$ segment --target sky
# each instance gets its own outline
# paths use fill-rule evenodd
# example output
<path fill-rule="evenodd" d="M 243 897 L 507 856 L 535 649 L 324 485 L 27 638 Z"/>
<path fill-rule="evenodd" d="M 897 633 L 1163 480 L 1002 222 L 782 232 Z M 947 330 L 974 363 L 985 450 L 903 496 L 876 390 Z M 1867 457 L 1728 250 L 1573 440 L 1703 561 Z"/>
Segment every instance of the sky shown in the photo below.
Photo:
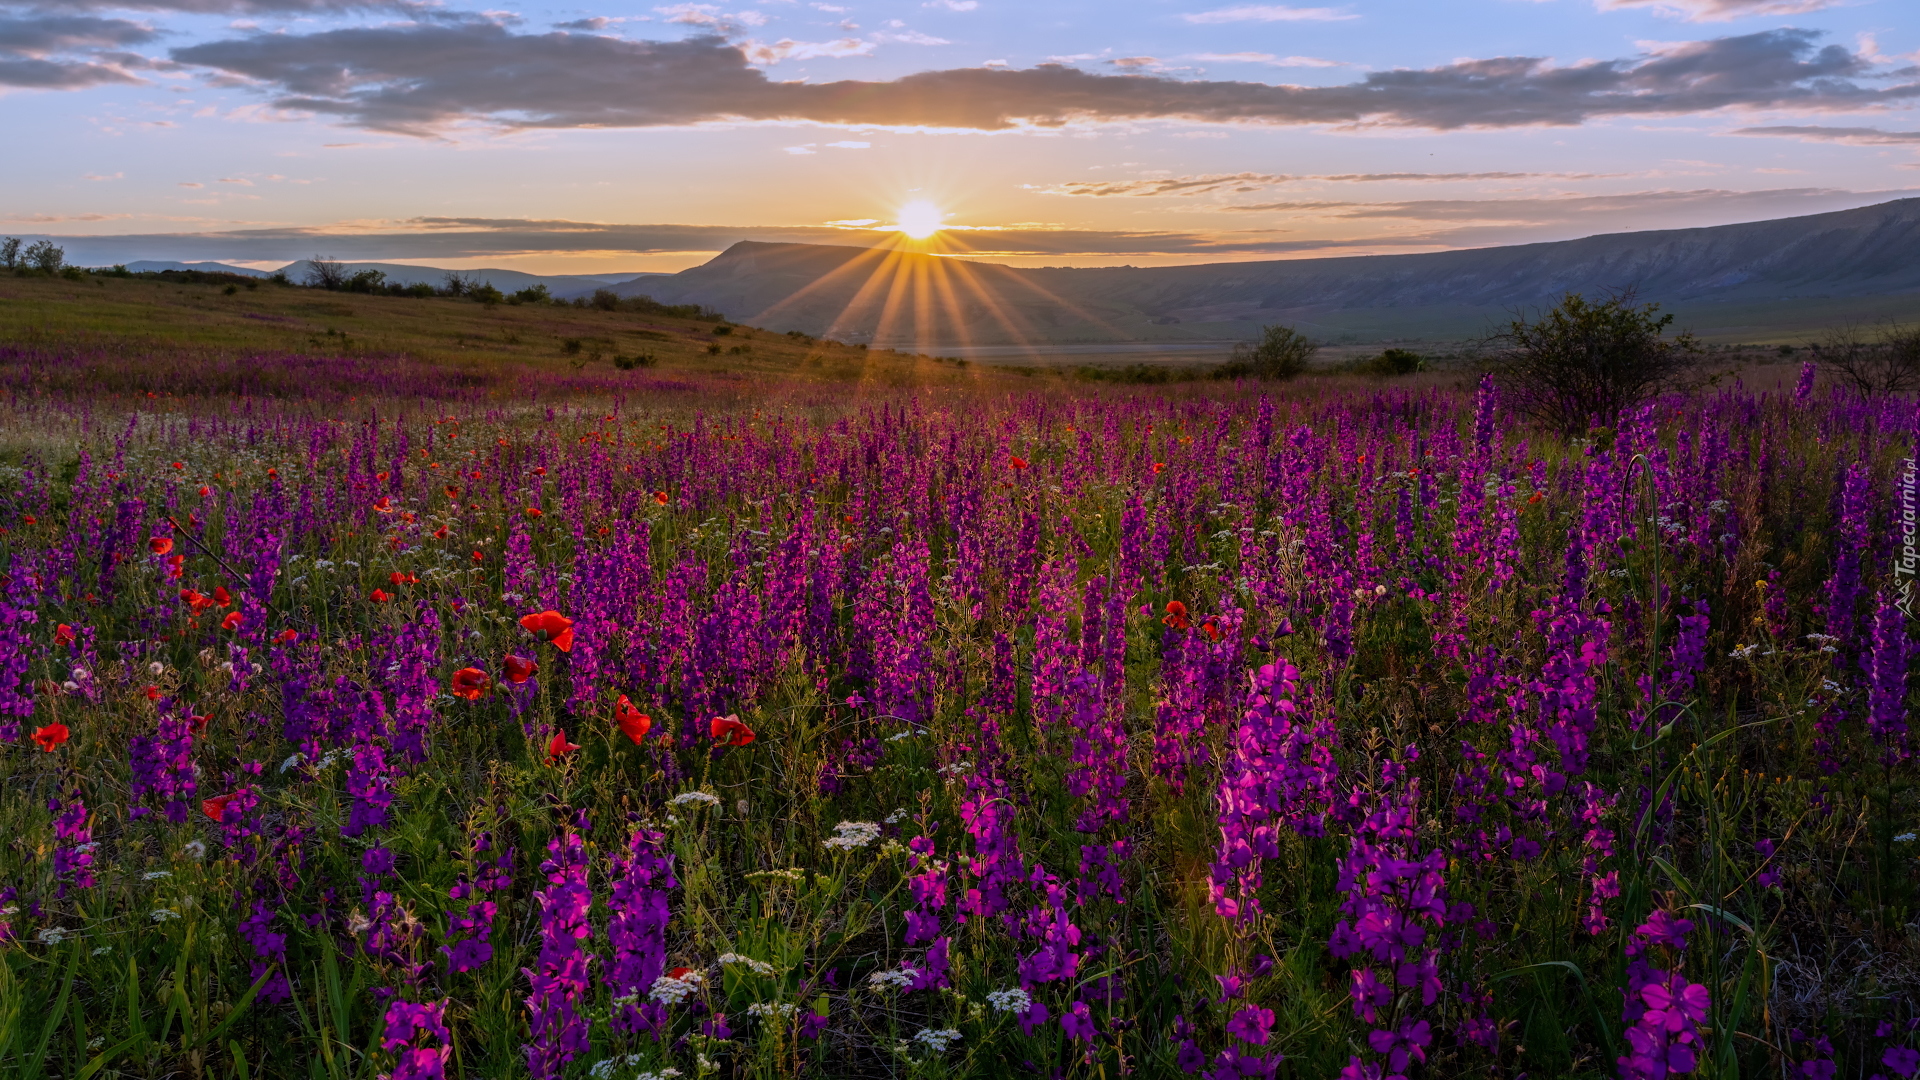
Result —
<path fill-rule="evenodd" d="M 1146 265 L 1444 250 L 1789 217 L 1920 195 L 1920 5 L 1912 0 L 1356 0 L 1274 4 L 1219 0 L 738 0 L 714 4 L 608 0 L 488 5 L 467 0 L 0 0 L 0 234 L 58 239 L 83 266 L 159 258 L 272 268 L 306 256 L 581 274 L 682 270 L 743 239 L 871 246 L 899 242 L 902 218 L 940 222 L 931 250 L 1024 265 Z"/>

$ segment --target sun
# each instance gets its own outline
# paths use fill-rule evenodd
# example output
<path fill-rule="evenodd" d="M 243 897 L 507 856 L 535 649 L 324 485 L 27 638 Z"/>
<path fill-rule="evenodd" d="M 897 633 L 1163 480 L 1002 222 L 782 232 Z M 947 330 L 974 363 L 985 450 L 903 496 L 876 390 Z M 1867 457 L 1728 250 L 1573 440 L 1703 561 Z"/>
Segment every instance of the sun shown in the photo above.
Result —
<path fill-rule="evenodd" d="M 907 236 L 917 240 L 926 239 L 941 229 L 944 215 L 931 201 L 917 200 L 903 205 L 898 211 L 896 228 Z"/>

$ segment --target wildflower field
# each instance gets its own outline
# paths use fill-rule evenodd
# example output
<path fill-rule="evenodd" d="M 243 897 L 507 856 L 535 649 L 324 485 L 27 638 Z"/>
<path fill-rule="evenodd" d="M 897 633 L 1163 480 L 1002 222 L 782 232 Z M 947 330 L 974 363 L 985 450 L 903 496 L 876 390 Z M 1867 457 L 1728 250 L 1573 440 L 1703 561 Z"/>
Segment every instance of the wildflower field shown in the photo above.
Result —
<path fill-rule="evenodd" d="M 1914 627 L 1899 605 L 1916 406 L 1846 397 L 1808 370 L 1799 382 L 1662 398 L 1576 440 L 1529 428 L 1488 380 L 1080 389 L 1013 379 L 803 397 L 642 377 L 478 388 L 421 377 L 379 405 L 231 391 L 107 403 L 9 386 L 0 532 L 0 1074 L 22 1078 L 841 1077 L 1912 1077 L 1920 1068 L 1920 812 L 1908 715 Z"/>

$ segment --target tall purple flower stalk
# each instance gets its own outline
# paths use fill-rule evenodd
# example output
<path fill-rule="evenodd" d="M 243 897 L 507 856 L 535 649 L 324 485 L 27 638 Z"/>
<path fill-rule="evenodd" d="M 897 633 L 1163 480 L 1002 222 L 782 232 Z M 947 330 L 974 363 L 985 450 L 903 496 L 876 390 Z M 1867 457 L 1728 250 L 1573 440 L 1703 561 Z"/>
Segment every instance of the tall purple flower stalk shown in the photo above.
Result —
<path fill-rule="evenodd" d="M 540 949 L 535 967 L 522 970 L 530 982 L 528 1005 L 531 1041 L 523 1048 L 533 1080 L 558 1080 L 567 1064 L 589 1050 L 589 1025 L 582 1012 L 589 986 L 589 968 L 594 957 L 582 948 L 590 932 L 588 919 L 593 897 L 587 881 L 588 859 L 582 839 L 574 828 L 563 829 L 548 845 L 549 858 L 540 865 L 548 886 L 534 895 L 540 910 Z"/>
<path fill-rule="evenodd" d="M 666 850 L 666 835 L 649 829 L 636 828 L 629 842 L 627 853 L 611 860 L 608 935 L 611 954 L 608 976 L 610 993 L 621 1003 L 611 1021 L 617 1030 L 632 1032 L 647 1030 L 660 1034 L 665 1032 L 666 1006 L 645 996 L 665 970 L 667 926 L 670 920 L 669 893 L 679 884 L 674 875 L 674 856 Z"/>

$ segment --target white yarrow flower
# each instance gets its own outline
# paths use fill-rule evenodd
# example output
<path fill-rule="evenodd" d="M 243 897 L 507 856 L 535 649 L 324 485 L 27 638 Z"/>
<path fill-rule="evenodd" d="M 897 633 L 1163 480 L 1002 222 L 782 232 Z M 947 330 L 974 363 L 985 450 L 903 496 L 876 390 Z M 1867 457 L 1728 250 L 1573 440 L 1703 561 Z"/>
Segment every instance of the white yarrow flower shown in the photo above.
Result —
<path fill-rule="evenodd" d="M 1031 1007 L 1031 997 L 1025 990 L 1018 988 L 992 991 L 986 995 L 987 1002 L 997 1011 L 1005 1013 L 1024 1013 Z"/>
<path fill-rule="evenodd" d="M 824 845 L 830 848 L 843 851 L 851 851 L 865 846 L 879 839 L 880 833 L 880 825 L 870 822 L 843 821 L 835 827 L 835 835 L 825 840 Z"/>
<path fill-rule="evenodd" d="M 962 1039 L 962 1035 L 957 1029 L 923 1029 L 914 1036 L 914 1041 L 930 1048 L 936 1053 L 943 1053 Z"/>

